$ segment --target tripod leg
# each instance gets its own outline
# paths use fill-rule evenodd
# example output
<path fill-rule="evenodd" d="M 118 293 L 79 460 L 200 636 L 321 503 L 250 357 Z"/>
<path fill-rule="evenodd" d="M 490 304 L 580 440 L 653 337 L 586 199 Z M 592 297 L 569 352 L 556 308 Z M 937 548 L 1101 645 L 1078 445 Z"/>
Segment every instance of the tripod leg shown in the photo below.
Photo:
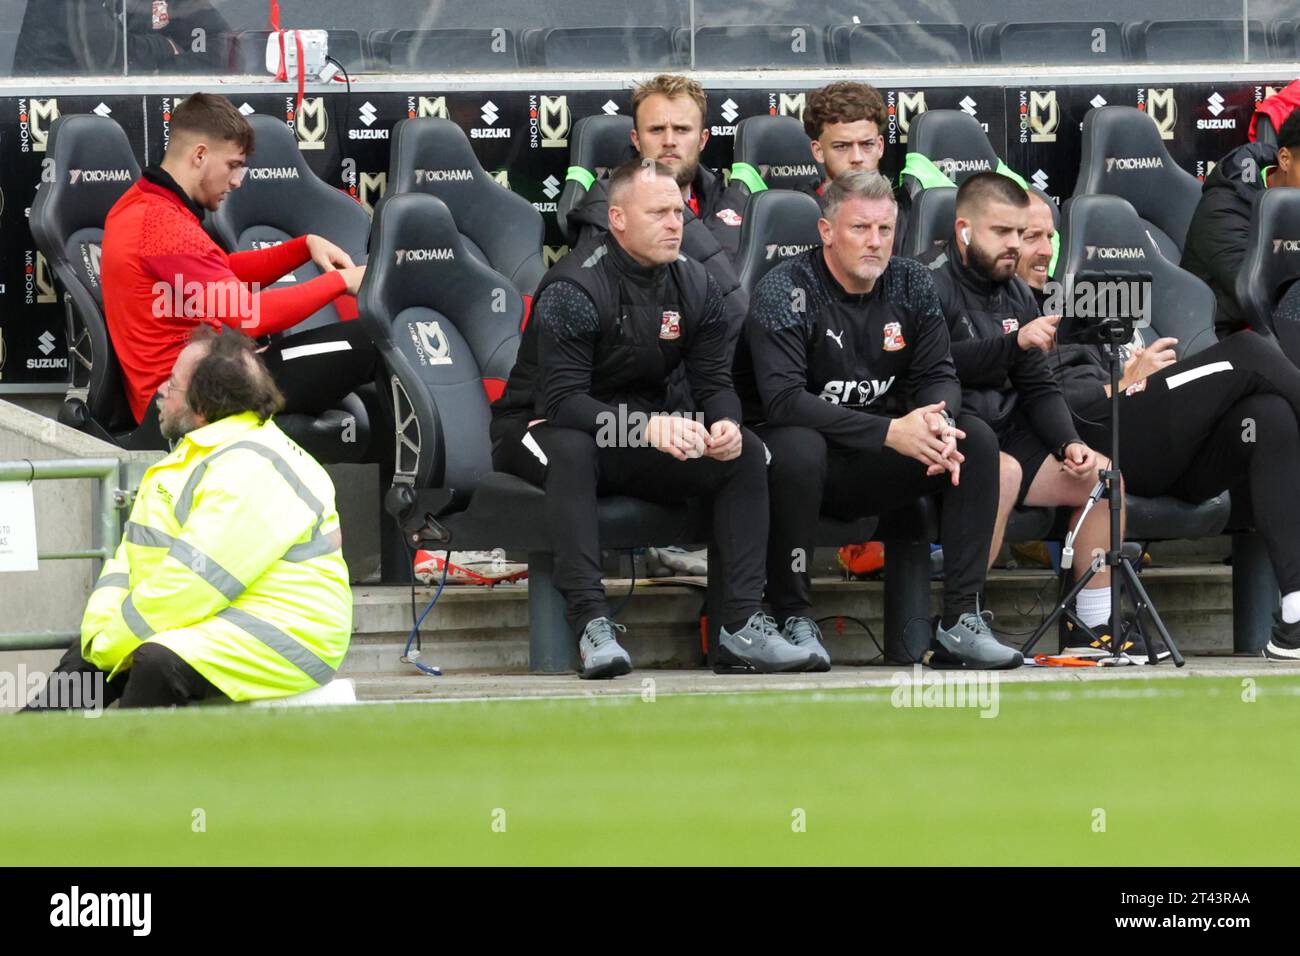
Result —
<path fill-rule="evenodd" d="M 1122 561 L 1122 571 L 1126 585 L 1132 590 L 1130 592 L 1139 608 L 1145 607 L 1146 613 L 1158 634 L 1169 649 L 1172 660 L 1177 667 L 1184 667 L 1185 661 L 1159 614 L 1133 568 L 1127 561 Z M 1157 662 L 1148 644 L 1148 662 L 1153 664 Z"/>
<path fill-rule="evenodd" d="M 1098 636 L 1078 618 L 1069 607 L 1097 571 L 1090 566 L 1088 571 L 1079 578 L 1064 597 L 1060 597 L 1052 611 L 1044 620 L 1021 648 L 1022 656 L 1029 657 L 1032 649 L 1042 637 L 1062 616 L 1066 616 L 1076 627 L 1081 629 L 1094 640 Z"/>

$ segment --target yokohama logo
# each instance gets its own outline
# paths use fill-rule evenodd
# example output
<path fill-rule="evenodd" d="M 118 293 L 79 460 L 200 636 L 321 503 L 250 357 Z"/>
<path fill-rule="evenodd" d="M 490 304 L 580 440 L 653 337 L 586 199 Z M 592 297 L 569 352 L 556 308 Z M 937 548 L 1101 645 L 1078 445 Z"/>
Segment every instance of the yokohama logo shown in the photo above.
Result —
<path fill-rule="evenodd" d="M 1163 168 L 1163 158 L 1158 156 L 1150 156 L 1146 157 L 1106 157 L 1106 172 L 1157 169 Z"/>
<path fill-rule="evenodd" d="M 68 184 L 73 185 L 80 183 L 127 182 L 132 182 L 131 171 L 126 169 L 108 170 L 91 170 L 69 169 L 70 180 Z"/>
<path fill-rule="evenodd" d="M 1273 251 L 1275 254 L 1281 252 L 1300 252 L 1300 240 L 1294 239 L 1273 239 Z"/>
<path fill-rule="evenodd" d="M 1144 248 L 1139 247 L 1111 247 L 1085 246 L 1087 261 L 1095 258 L 1104 259 L 1146 259 Z"/>
<path fill-rule="evenodd" d="M 400 265 L 404 263 L 415 262 L 447 260 L 455 259 L 453 248 L 428 248 L 424 249 L 395 250 L 395 264 Z"/>
<path fill-rule="evenodd" d="M 466 169 L 415 169 L 415 184 L 449 181 L 465 182 L 474 180 L 472 170 Z"/>
<path fill-rule="evenodd" d="M 276 180 L 299 179 L 299 170 L 295 167 L 250 167 L 246 176 L 253 180 Z"/>

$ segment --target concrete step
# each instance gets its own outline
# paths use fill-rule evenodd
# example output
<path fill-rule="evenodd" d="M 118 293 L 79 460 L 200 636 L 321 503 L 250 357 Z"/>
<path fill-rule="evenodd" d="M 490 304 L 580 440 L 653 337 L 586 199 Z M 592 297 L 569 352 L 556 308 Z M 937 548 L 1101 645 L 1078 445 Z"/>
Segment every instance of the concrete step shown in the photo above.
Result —
<path fill-rule="evenodd" d="M 445 672 L 524 673 L 528 669 L 527 583 L 489 587 L 447 587 L 422 626 L 423 662 L 441 667 Z M 1178 645 L 1185 653 L 1226 654 L 1232 653 L 1231 568 L 1219 564 L 1151 568 L 1140 576 Z M 699 666 L 702 659 L 698 617 L 704 599 L 704 590 L 670 580 L 665 583 L 638 580 L 627 604 L 617 617 L 629 630 L 622 640 L 638 668 L 685 668 Z M 822 624 L 833 660 L 849 666 L 874 662 L 883 643 L 883 584 L 816 577 L 812 583 L 817 617 L 834 619 Z M 411 627 L 410 588 L 359 585 L 354 588 L 354 632 L 351 649 L 341 671 L 344 676 L 395 673 L 411 670 L 398 661 Z M 1056 578 L 1042 570 L 993 571 L 987 589 L 989 608 L 995 613 L 995 630 L 1013 644 L 1023 643 L 1052 605 L 1056 595 Z M 628 593 L 629 580 L 606 580 L 607 592 L 615 609 Z M 433 588 L 415 588 L 417 614 L 433 595 Z M 1048 634 L 1037 649 L 1055 651 L 1055 634 Z M 940 584 L 933 585 L 933 607 L 939 607 Z"/>

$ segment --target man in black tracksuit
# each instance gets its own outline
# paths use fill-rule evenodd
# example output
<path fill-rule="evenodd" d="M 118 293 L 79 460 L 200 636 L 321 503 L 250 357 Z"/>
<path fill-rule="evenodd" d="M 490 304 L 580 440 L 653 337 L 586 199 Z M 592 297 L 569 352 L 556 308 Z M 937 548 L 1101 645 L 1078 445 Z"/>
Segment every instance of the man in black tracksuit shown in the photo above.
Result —
<path fill-rule="evenodd" d="M 1016 276 L 1021 238 L 1028 225 L 1029 195 L 1010 178 L 991 172 L 972 175 L 958 188 L 954 238 L 920 257 L 931 268 L 951 336 L 953 359 L 963 388 L 963 407 L 994 427 L 1001 451 L 1001 488 L 996 531 L 988 560 L 995 556 L 1012 506 L 1022 503 L 1032 506 L 1083 506 L 1095 485 L 1102 460 L 1078 435 L 1063 395 L 1033 337 L 1049 320 L 1030 326 L 1038 316 L 1037 303 L 1029 287 Z M 1109 620 L 1109 569 L 1094 576 L 1077 600 L 1076 612 L 1089 628 Z M 1090 556 L 1108 548 L 1109 528 L 1106 508 L 1093 508 L 1076 538 L 1075 552 Z M 1076 578 L 1089 566 L 1086 559 L 1074 562 Z"/>
<path fill-rule="evenodd" d="M 1195 504 L 1240 485 L 1248 490 L 1256 528 L 1264 539 L 1283 594 L 1282 615 L 1263 654 L 1271 660 L 1300 662 L 1300 513 L 1292 502 L 1300 481 L 1300 371 L 1267 339 L 1243 329 L 1181 361 L 1176 358 L 1176 339 L 1144 337 L 1144 344 L 1129 348 L 1120 380 L 1120 462 L 1129 491 L 1147 498 L 1167 494 Z M 1060 384 L 1080 433 L 1105 455 L 1111 453 L 1110 363 L 1101 345 L 1044 343 L 1043 351 Z M 1054 231 L 1053 214 L 1044 199 L 1034 196 L 1018 272 L 1043 305 Z"/>
<path fill-rule="evenodd" d="M 767 504 L 763 449 L 756 436 L 740 427 L 741 407 L 732 385 L 721 294 L 704 267 L 680 255 L 683 202 L 668 168 L 634 162 L 618 168 L 610 179 L 609 237 L 567 257 L 550 270 L 541 282 L 516 364 L 501 398 L 493 405 L 493 465 L 544 487 L 547 527 L 555 546 L 555 583 L 566 599 L 568 620 L 578 638 L 584 677 L 613 677 L 631 670 L 631 659 L 618 643 L 602 584 L 597 513 L 597 495 L 622 494 L 671 503 L 702 495 L 712 497 L 714 537 L 724 580 L 721 637 L 714 656 L 716 670 L 728 665 L 767 671 L 804 669 L 812 655 L 787 643 L 761 609 Z M 697 414 L 686 415 L 670 404 L 665 383 L 678 366 L 683 366 Z"/>
<path fill-rule="evenodd" d="M 770 454 L 771 530 L 767 562 L 769 603 L 788 640 L 815 649 L 823 670 L 831 665 L 812 616 L 807 566 L 820 512 L 844 518 L 887 513 L 924 494 L 941 496 L 945 573 L 943 613 L 935 632 L 940 649 L 970 667 L 1016 667 L 1022 655 L 996 641 L 978 610 L 997 501 L 997 448 L 992 429 L 972 415 L 958 415 L 961 393 L 949 353 L 947 331 L 929 273 L 914 260 L 890 258 L 896 204 L 889 183 L 874 170 L 842 173 L 827 189 L 820 229 L 823 245 L 778 264 L 756 287 L 744 336 L 753 367 L 743 387 L 748 413 Z"/>
<path fill-rule="evenodd" d="M 700 164 L 700 154 L 708 139 L 705 95 L 697 83 L 684 76 L 662 75 L 636 87 L 632 99 L 634 126 L 631 139 L 632 157 L 660 162 L 672 170 L 685 204 L 681 254 L 704 265 L 722 291 L 733 348 L 749 304 L 734 265 L 748 193 L 740 184 L 725 184 L 721 175 Z M 596 180 L 568 217 L 574 248 L 602 239 L 608 229 L 607 180 Z"/>
<path fill-rule="evenodd" d="M 1300 109 L 1290 115 L 1278 131 L 1277 146 L 1257 142 L 1244 144 L 1223 157 L 1205 180 L 1201 199 L 1193 215 L 1184 244 L 1180 266 L 1205 281 L 1215 293 L 1217 301 L 1215 328 L 1220 338 L 1246 327 L 1246 321 L 1235 294 L 1236 278 L 1246 254 L 1254 201 L 1264 189 L 1279 186 L 1300 186 Z M 1284 335 L 1280 340 L 1293 362 L 1300 362 L 1300 353 Z"/>

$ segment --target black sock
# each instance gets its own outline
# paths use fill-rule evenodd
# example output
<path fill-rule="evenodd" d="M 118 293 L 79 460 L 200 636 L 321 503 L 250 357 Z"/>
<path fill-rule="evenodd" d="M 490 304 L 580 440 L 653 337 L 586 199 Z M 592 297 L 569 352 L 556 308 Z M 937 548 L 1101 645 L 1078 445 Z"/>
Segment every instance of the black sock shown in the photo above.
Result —
<path fill-rule="evenodd" d="M 962 615 L 968 613 L 978 613 L 978 595 L 974 594 L 961 595 L 945 593 L 943 600 L 943 614 L 941 618 L 941 625 L 945 630 L 954 626 Z"/>

